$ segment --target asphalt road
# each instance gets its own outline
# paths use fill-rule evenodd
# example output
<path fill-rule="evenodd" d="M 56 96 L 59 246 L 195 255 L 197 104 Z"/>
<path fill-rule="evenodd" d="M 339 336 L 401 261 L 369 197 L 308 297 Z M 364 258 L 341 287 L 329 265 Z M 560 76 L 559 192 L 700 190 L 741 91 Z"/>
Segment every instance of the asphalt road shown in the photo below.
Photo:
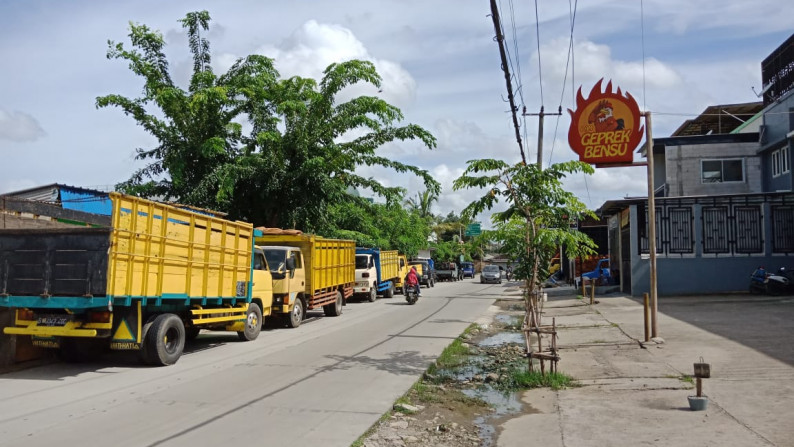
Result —
<path fill-rule="evenodd" d="M 133 353 L 113 352 L 95 363 L 79 365 L 56 363 L 0 375 L 0 445 L 7 446 L 192 446 L 215 445 L 323 446 L 349 446 L 404 394 L 442 350 L 470 324 L 483 315 L 504 289 L 502 285 L 484 285 L 469 279 L 462 282 L 436 284 L 435 288 L 422 290 L 423 296 L 415 306 L 407 305 L 401 295 L 391 299 L 348 303 L 341 318 L 322 317 L 322 312 L 309 312 L 307 321 L 296 329 L 266 328 L 254 342 L 239 342 L 235 333 L 203 332 L 175 366 L 154 368 L 141 366 Z"/>

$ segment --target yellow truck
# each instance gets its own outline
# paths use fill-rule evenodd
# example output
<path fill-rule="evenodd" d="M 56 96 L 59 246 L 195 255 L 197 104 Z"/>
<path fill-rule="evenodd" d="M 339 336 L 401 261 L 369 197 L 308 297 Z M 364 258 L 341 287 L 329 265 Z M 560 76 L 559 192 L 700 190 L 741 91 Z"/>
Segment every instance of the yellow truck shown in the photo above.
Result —
<path fill-rule="evenodd" d="M 398 293 L 404 293 L 404 290 L 403 290 L 405 278 L 407 275 L 409 268 L 407 261 L 407 257 L 404 255 L 398 255 L 398 261 L 399 259 L 398 268 L 398 275 L 395 281 L 395 286 Z"/>
<path fill-rule="evenodd" d="M 340 316 L 346 301 L 353 293 L 353 284 L 355 280 L 355 242 L 351 240 L 327 239 L 318 236 L 287 230 L 265 229 L 262 234 L 256 237 L 256 243 L 262 247 L 273 278 L 273 314 L 280 314 L 287 326 L 294 328 L 299 326 L 304 319 L 306 311 L 322 307 L 327 316 Z"/>
<path fill-rule="evenodd" d="M 262 250 L 254 246 L 255 231 L 251 224 L 233 221 L 117 193 L 109 193 L 112 204 L 110 227 L 93 228 L 82 227 L 66 228 L 0 230 L 0 307 L 16 308 L 15 323 L 3 329 L 6 334 L 31 337 L 35 346 L 59 349 L 61 357 L 68 361 L 84 360 L 108 348 L 118 350 L 139 350 L 142 361 L 154 365 L 174 364 L 181 356 L 186 340 L 197 336 L 201 329 L 235 331 L 241 340 L 254 340 L 260 332 L 264 316 L 271 313 L 272 281 Z"/>

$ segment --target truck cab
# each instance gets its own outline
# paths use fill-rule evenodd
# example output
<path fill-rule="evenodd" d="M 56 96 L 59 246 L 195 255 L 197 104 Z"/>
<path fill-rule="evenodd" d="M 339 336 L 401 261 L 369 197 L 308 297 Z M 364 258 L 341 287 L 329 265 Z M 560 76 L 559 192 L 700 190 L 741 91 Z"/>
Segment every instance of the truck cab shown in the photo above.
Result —
<path fill-rule="evenodd" d="M 356 254 L 355 259 L 355 276 L 354 295 L 361 297 L 366 297 L 370 302 L 374 302 L 377 298 L 377 272 L 374 255 L 368 254 Z"/>
<path fill-rule="evenodd" d="M 407 277 L 409 267 L 408 266 L 407 259 L 405 255 L 399 255 L 399 265 L 398 276 L 395 282 L 395 286 L 397 291 L 404 294 L 403 288 L 406 275 Z"/>
<path fill-rule="evenodd" d="M 472 262 L 462 262 L 461 265 L 461 269 L 463 274 L 463 278 L 469 277 L 470 278 L 474 278 L 475 274 L 474 265 Z"/>
<path fill-rule="evenodd" d="M 273 290 L 273 310 L 284 315 L 286 324 L 291 327 L 297 327 L 304 318 L 306 307 L 304 294 L 306 286 L 306 275 L 303 255 L 300 248 L 288 246 L 264 246 L 263 251 L 272 276 Z"/>

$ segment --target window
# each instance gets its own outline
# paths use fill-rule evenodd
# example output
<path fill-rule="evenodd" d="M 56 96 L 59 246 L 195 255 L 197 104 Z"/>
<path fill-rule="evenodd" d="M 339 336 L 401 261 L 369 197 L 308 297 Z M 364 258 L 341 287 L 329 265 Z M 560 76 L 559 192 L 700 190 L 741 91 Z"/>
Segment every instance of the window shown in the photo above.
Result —
<path fill-rule="evenodd" d="M 790 170 L 790 163 L 789 148 L 785 147 L 774 151 L 771 158 L 772 162 L 772 172 L 773 178 L 789 172 Z"/>
<path fill-rule="evenodd" d="M 715 183 L 740 182 L 744 182 L 744 166 L 743 159 L 724 159 L 722 160 L 701 160 L 701 167 L 702 183 Z"/>

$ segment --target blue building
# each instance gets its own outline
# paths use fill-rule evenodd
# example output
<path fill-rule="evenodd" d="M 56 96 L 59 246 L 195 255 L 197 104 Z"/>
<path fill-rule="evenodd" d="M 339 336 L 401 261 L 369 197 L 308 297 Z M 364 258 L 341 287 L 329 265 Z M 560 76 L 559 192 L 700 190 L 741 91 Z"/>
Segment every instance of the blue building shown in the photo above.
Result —
<path fill-rule="evenodd" d="M 794 142 L 794 50 L 794 34 L 762 62 L 763 102 L 709 106 L 700 116 L 682 124 L 670 137 L 654 139 L 650 153 L 654 158 L 654 194 L 656 207 L 657 289 L 660 296 L 744 291 L 748 289 L 750 273 L 760 265 L 775 271 L 779 267 L 794 268 L 794 184 L 792 180 L 791 155 Z M 647 196 L 605 202 L 597 212 L 608 222 L 610 254 L 618 271 L 622 292 L 637 296 L 649 291 L 649 258 Z M 643 155 L 648 156 L 647 147 L 642 147 Z"/>

